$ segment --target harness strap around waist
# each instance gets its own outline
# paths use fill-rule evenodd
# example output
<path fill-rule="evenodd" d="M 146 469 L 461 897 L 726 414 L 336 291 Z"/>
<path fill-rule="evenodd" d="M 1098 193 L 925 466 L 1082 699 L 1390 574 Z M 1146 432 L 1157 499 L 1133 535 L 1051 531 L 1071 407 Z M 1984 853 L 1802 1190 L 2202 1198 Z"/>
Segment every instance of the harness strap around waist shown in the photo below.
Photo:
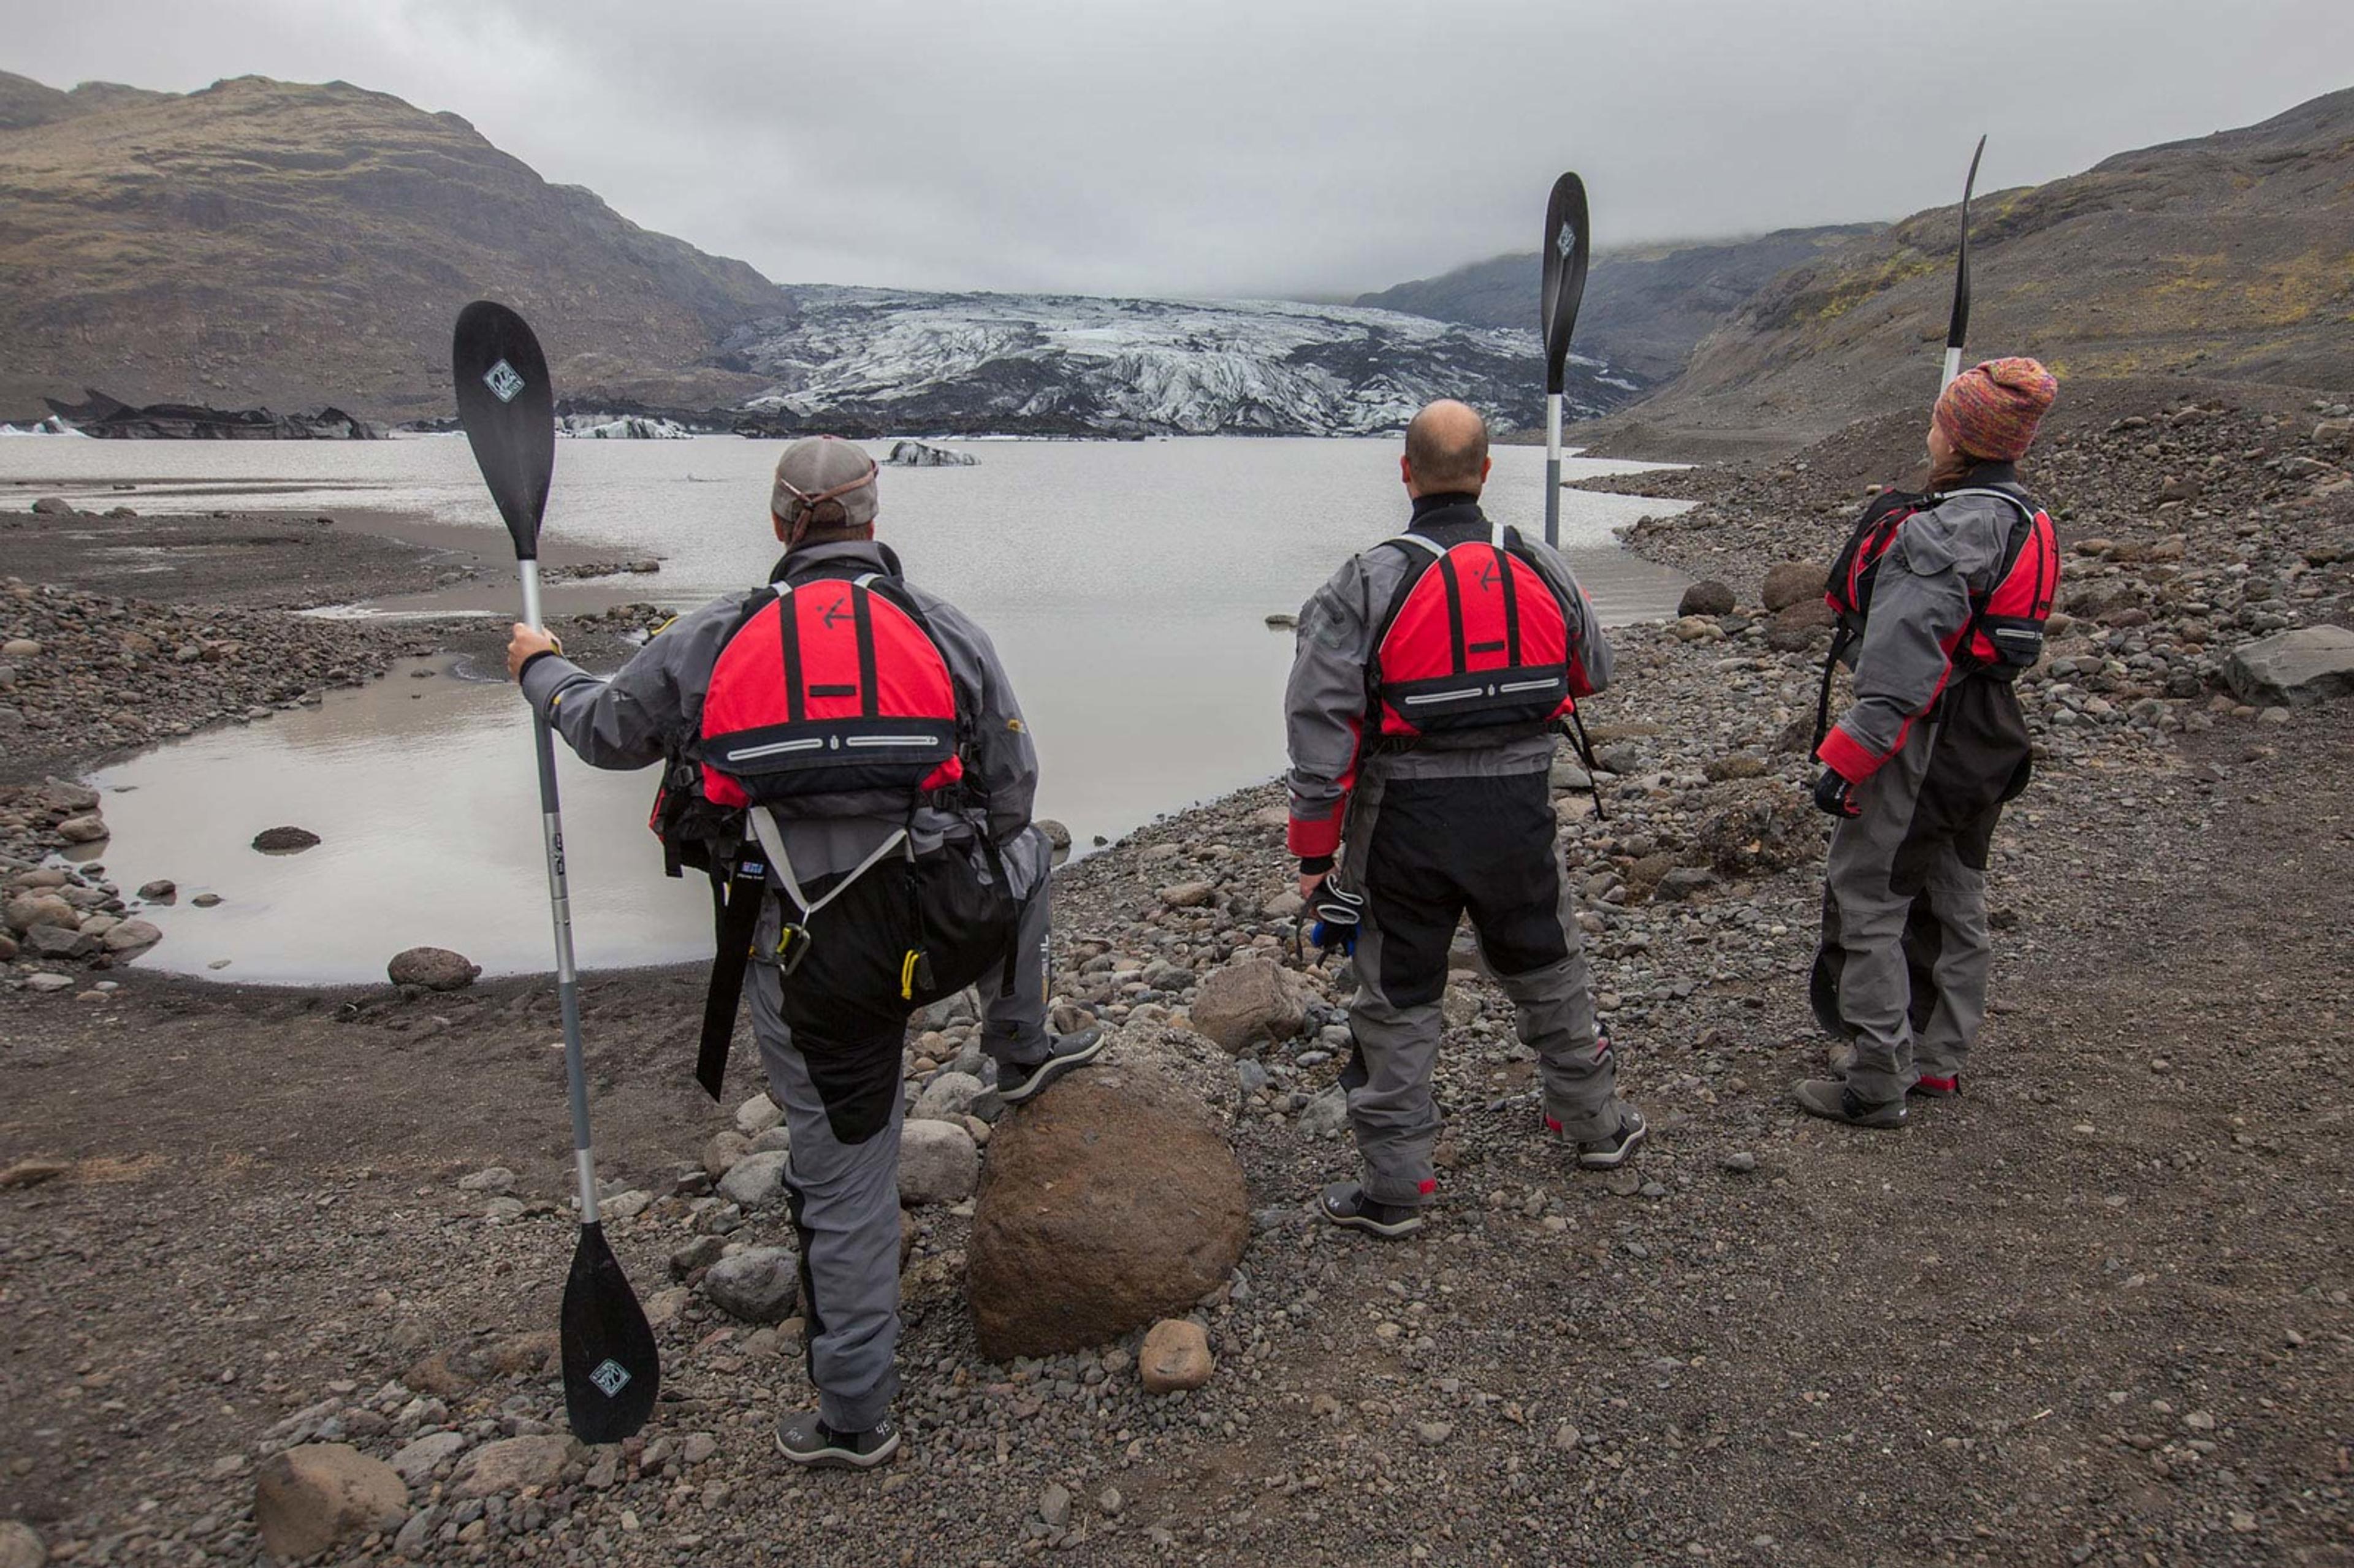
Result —
<path fill-rule="evenodd" d="M 894 850 L 905 846 L 909 860 L 914 859 L 911 833 L 906 827 L 894 830 L 836 885 L 812 903 L 803 892 L 789 859 L 780 825 L 769 807 L 755 806 L 748 813 L 756 837 L 769 857 L 769 864 L 801 918 L 810 918 L 838 898 Z"/>

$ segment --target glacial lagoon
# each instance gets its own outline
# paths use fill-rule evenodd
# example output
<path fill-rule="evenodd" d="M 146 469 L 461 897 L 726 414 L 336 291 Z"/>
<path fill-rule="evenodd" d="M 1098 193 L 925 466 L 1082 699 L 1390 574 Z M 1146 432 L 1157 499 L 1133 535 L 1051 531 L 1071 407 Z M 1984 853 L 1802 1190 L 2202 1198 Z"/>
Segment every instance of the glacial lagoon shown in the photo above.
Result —
<path fill-rule="evenodd" d="M 1284 763 L 1280 698 L 1292 639 L 1266 617 L 1294 610 L 1346 555 L 1404 526 L 1395 440 L 1208 438 L 1128 442 L 983 440 L 940 443 L 978 456 L 976 466 L 884 471 L 882 531 L 915 579 L 957 601 L 991 631 L 1015 684 L 1043 758 L 1038 812 L 1068 824 L 1082 853 L 1161 814 L 1274 776 Z M 239 980 L 378 981 L 390 953 L 421 942 L 458 948 L 494 973 L 545 969 L 550 950 L 526 711 L 498 673 L 446 656 L 301 711 L 187 737 L 105 768 L 108 874 L 124 887 L 167 876 L 183 889 L 177 906 L 146 912 L 167 934 L 142 964 Z M 40 475 L 81 505 L 132 503 L 146 514 L 263 507 L 399 514 L 504 546 L 462 437 L 362 443 L 159 443 L 28 438 L 0 442 L 0 479 Z M 714 436 L 685 440 L 560 442 L 547 531 L 614 557 L 660 556 L 662 570 L 595 588 L 684 609 L 763 580 L 776 553 L 764 516 L 776 443 Z M 709 951 L 708 895 L 699 882 L 666 882 L 645 820 L 651 776 L 598 773 L 561 755 L 577 934 L 585 965 L 609 967 L 700 958 Z M 1606 620 L 1621 622 L 1670 614 L 1682 579 L 1618 550 L 1612 531 L 1674 503 L 1571 491 L 1563 495 L 1564 546 Z M 1533 534 L 1542 526 L 1543 450 L 1499 447 L 1489 510 Z M 509 615 L 505 583 L 499 579 L 340 612 Z M 286 822 L 311 828 L 324 842 L 302 854 L 265 857 L 249 846 L 256 831 Z M 1571 477 L 1624 472 L 1645 465 L 1570 459 Z M 209 889 L 224 902 L 202 910 L 188 899 Z"/>

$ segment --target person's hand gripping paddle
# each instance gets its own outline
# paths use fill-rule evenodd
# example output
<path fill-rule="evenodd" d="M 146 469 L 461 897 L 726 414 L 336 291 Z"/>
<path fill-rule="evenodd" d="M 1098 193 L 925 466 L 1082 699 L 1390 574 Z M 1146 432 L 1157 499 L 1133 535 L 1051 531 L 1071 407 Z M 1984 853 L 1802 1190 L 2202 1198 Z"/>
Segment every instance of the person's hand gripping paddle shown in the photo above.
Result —
<path fill-rule="evenodd" d="M 1590 239 L 1586 193 L 1579 175 L 1564 172 L 1554 184 L 1548 201 L 1542 254 L 1541 328 L 1545 350 L 1547 449 L 1544 535 L 1547 546 L 1558 547 L 1565 368 L 1573 333 L 1587 276 Z"/>
<path fill-rule="evenodd" d="M 547 720 L 535 715 L 535 734 L 581 1223 L 559 1315 L 561 1360 L 569 1428 L 584 1443 L 613 1443 L 638 1432 L 652 1413 L 659 1388 L 659 1353 L 644 1313 L 601 1232 L 581 1044 L 578 996 L 553 745 Z M 464 308 L 455 326 L 451 367 L 461 426 L 515 546 L 526 622 L 542 626 L 536 542 L 552 473 L 555 442 L 554 404 L 545 356 L 529 327 L 514 311 L 493 302 L 477 302 Z"/>

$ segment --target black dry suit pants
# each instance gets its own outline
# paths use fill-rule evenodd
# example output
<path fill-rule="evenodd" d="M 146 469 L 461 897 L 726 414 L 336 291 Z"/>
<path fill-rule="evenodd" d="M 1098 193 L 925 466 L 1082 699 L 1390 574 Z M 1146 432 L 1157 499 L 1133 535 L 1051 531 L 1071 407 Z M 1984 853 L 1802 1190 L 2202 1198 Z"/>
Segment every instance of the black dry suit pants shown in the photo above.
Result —
<path fill-rule="evenodd" d="M 1809 990 L 1819 1022 L 1855 1044 L 1849 1080 L 1861 1098 L 1875 1103 L 1898 1097 L 1923 1076 L 1957 1077 L 1983 1022 L 1991 949 L 1985 900 L 1985 871 L 2003 805 L 2024 789 L 2031 770 L 2031 744 L 2015 691 L 2008 682 L 1974 674 L 1948 688 L 1929 715 L 1914 726 L 1897 753 L 1855 791 L 1861 814 L 1835 827 L 1828 857 L 1822 933 Z"/>
<path fill-rule="evenodd" d="M 1350 1010 L 1357 1054 L 1343 1080 L 1368 1197 L 1389 1204 L 1421 1205 L 1436 1186 L 1432 1154 L 1441 1125 L 1431 1081 L 1444 1029 L 1442 1003 L 1456 929 L 1468 914 L 1488 967 L 1516 1008 L 1519 1038 L 1538 1054 L 1546 1117 L 1574 1139 L 1603 1139 L 1616 1132 L 1615 1063 L 1596 1034 L 1593 1001 L 1545 770 L 1479 777 L 1394 777 L 1378 760 L 1369 767 L 1351 804 L 1341 876 L 1367 898 L 1354 962 L 1360 987 Z"/>
<path fill-rule="evenodd" d="M 912 1012 L 982 980 L 992 994 L 1008 971 L 1019 912 L 1002 878 L 963 846 L 949 846 L 912 861 L 894 856 L 878 863 L 812 916 L 802 916 L 779 895 L 783 916 L 803 929 L 782 945 L 790 972 L 773 962 L 764 967 L 777 976 L 777 1014 L 801 1055 L 835 1134 L 845 1142 L 859 1142 L 882 1128 L 899 1092 L 904 1035 Z M 838 875 L 818 879 L 802 890 L 817 905 L 843 880 Z"/>
<path fill-rule="evenodd" d="M 765 917 L 751 979 L 753 1026 L 774 1100 L 784 1109 L 789 1136 L 787 1195 L 801 1245 L 801 1279 L 811 1379 L 820 1392 L 820 1418 L 839 1431 L 866 1431 L 883 1417 L 896 1391 L 899 1245 L 898 1160 L 904 1113 L 900 1066 L 907 1022 L 914 1010 L 978 982 L 983 1000 L 985 1047 L 1010 1061 L 1044 1049 L 1044 948 L 1050 911 L 1045 878 L 1017 906 L 1000 864 L 961 844 L 917 860 L 885 859 L 807 920 L 806 954 L 788 974 L 775 956 L 779 910 Z M 802 891 L 813 905 L 841 883 L 839 875 L 814 881 Z M 1044 837 L 1032 848 L 1037 866 L 1045 865 Z M 922 952 L 921 974 L 909 969 L 909 952 Z"/>

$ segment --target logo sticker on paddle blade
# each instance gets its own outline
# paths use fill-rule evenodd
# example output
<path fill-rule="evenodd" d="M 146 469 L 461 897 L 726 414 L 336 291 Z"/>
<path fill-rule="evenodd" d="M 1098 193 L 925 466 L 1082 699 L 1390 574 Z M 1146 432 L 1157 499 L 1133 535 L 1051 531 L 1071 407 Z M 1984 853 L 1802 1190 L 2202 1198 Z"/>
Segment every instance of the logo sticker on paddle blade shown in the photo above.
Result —
<path fill-rule="evenodd" d="M 616 1361 L 610 1359 L 603 1361 L 589 1373 L 590 1381 L 610 1398 L 614 1397 L 631 1381 L 631 1374 Z"/>
<path fill-rule="evenodd" d="M 1577 234 L 1574 225 L 1565 222 L 1558 232 L 1555 243 L 1557 251 L 1565 261 L 1572 257 L 1577 244 Z"/>
<path fill-rule="evenodd" d="M 483 382 L 503 404 L 511 402 L 525 387 L 525 379 L 503 358 L 493 364 L 483 376 Z"/>

